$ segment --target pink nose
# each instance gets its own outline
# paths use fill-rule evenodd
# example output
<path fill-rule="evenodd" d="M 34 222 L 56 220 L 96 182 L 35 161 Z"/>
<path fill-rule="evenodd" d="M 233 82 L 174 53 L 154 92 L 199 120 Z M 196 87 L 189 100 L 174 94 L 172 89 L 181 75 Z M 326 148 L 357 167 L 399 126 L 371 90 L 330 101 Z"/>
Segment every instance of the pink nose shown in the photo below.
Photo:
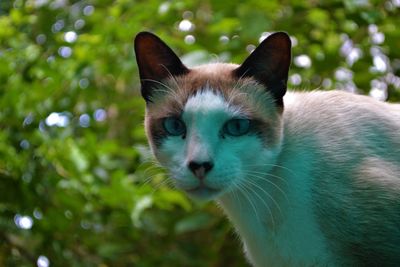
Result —
<path fill-rule="evenodd" d="M 204 162 L 189 161 L 188 167 L 197 178 L 202 179 L 203 179 L 208 172 L 213 168 L 213 163 L 208 161 Z"/>

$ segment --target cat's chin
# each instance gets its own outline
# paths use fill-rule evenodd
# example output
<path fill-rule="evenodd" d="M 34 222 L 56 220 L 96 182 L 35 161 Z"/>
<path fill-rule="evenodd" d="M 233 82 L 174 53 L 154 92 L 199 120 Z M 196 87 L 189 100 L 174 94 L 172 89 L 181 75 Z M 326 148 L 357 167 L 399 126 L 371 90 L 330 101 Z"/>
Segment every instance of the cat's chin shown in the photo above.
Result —
<path fill-rule="evenodd" d="M 197 200 L 206 201 L 215 199 L 221 192 L 221 190 L 216 189 L 208 187 L 209 186 L 200 185 L 196 187 L 191 189 L 187 189 L 185 190 L 186 192 L 189 196 L 190 197 Z"/>

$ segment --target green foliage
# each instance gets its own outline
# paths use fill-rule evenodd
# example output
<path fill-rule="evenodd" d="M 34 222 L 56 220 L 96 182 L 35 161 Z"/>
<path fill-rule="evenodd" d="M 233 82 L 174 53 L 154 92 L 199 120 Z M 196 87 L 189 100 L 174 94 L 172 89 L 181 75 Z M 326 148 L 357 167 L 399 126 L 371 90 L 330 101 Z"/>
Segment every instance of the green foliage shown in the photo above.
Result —
<path fill-rule="evenodd" d="M 395 101 L 400 99 L 400 29 L 400 15 L 398 1 L 283 1 L 191 1 L 124 0 L 112 1 L 58 1 L 18 0 L 0 2 L 0 266 L 34 266 L 42 254 L 54 266 L 246 266 L 239 243 L 232 229 L 214 205 L 200 206 L 169 186 L 164 173 L 150 159 L 142 125 L 144 104 L 139 94 L 139 83 L 132 42 L 136 32 L 149 29 L 161 36 L 191 65 L 211 60 L 241 62 L 258 42 L 263 33 L 280 30 L 288 32 L 293 38 L 293 61 L 289 86 L 299 89 L 331 89 L 339 87 L 384 98 Z"/>

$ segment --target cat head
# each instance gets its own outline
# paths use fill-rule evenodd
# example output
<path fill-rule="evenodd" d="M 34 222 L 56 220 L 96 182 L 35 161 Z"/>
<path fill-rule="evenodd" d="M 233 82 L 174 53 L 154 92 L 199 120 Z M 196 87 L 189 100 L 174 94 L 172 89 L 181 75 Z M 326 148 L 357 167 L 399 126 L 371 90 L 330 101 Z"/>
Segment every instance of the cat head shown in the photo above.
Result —
<path fill-rule="evenodd" d="M 247 58 L 241 65 L 216 63 L 192 68 L 186 67 L 175 53 L 158 37 L 148 32 L 140 32 L 135 39 L 135 49 L 141 84 L 141 93 L 146 102 L 145 128 L 150 146 L 157 160 L 169 171 L 176 186 L 195 198 L 210 199 L 238 190 L 246 179 L 257 179 L 259 173 L 268 171 L 274 164 L 279 153 L 282 139 L 282 127 L 283 97 L 285 93 L 291 56 L 291 42 L 287 34 L 282 32 L 274 33 L 264 40 Z"/>

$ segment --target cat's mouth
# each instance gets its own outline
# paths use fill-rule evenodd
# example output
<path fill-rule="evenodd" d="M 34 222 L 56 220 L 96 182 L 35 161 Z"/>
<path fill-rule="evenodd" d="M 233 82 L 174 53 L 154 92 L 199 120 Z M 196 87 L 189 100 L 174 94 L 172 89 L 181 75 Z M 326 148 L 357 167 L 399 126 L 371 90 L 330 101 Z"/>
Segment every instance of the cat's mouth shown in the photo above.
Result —
<path fill-rule="evenodd" d="M 219 189 L 215 189 L 210 187 L 203 184 L 201 184 L 191 189 L 187 189 L 185 190 L 191 197 L 207 200 L 205 199 L 210 199 L 216 196 L 220 191 Z"/>

